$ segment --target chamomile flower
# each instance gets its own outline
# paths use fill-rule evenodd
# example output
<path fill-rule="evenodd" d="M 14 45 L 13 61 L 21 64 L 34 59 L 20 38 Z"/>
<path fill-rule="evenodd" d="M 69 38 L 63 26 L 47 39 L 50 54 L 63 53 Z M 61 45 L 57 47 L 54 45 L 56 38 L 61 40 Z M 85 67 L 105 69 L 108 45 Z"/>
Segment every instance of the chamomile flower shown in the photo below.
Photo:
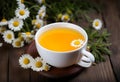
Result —
<path fill-rule="evenodd" d="M 86 50 L 89 51 L 90 51 L 90 46 L 87 46 Z"/>
<path fill-rule="evenodd" d="M 18 3 L 18 8 L 23 8 L 24 10 L 25 6 L 25 5 L 21 3 L 19 5 Z"/>
<path fill-rule="evenodd" d="M 5 31 L 3 35 L 4 41 L 8 43 L 12 43 L 12 42 L 14 39 L 14 32 L 10 30 L 6 30 L 8 31 Z"/>
<path fill-rule="evenodd" d="M 35 24 L 37 20 L 38 19 L 33 19 L 32 21 L 32 25 L 36 25 Z"/>
<path fill-rule="evenodd" d="M 21 66 L 22 67 L 26 69 L 31 67 L 32 66 L 32 62 L 35 60 L 32 58 L 33 57 L 28 54 L 23 54 L 19 59 L 19 63 Z"/>
<path fill-rule="evenodd" d="M 62 16 L 62 13 L 59 13 L 57 16 L 57 20 L 56 18 L 57 21 L 61 20 Z"/>
<path fill-rule="evenodd" d="M 23 37 L 34 37 L 34 35 L 30 32 L 21 33 L 23 34 Z"/>
<path fill-rule="evenodd" d="M 3 26 L 1 27 L 0 28 L 0 34 L 3 34 L 5 32 L 7 28 Z"/>
<path fill-rule="evenodd" d="M 66 22 L 70 21 L 70 16 L 68 14 L 64 14 L 61 18 L 62 21 Z"/>
<path fill-rule="evenodd" d="M 23 27 L 23 20 L 22 20 L 18 18 L 14 18 L 10 20 L 8 25 L 9 29 L 16 31 L 18 31 L 22 29 Z"/>
<path fill-rule="evenodd" d="M 26 43 L 31 43 L 34 39 L 34 37 L 27 37 L 25 40 Z"/>
<path fill-rule="evenodd" d="M 75 47 L 79 47 L 85 42 L 83 40 L 79 39 L 75 40 L 74 39 L 71 43 L 71 46 Z"/>
<path fill-rule="evenodd" d="M 2 47 L 3 43 L 0 43 L 0 47 Z"/>
<path fill-rule="evenodd" d="M 16 38 L 18 39 L 14 39 L 12 45 L 14 46 L 12 47 L 19 48 L 24 46 L 24 42 L 22 41 L 20 40 L 22 39 Z"/>
<path fill-rule="evenodd" d="M 34 63 L 33 61 L 31 69 L 33 69 L 35 71 L 43 71 L 45 62 L 39 57 L 37 57 L 36 59 L 35 57 Z"/>
<path fill-rule="evenodd" d="M 24 32 L 26 33 L 22 33 L 22 35 L 26 43 L 29 43 L 33 41 L 34 39 L 34 34 L 33 34 L 30 32 Z"/>
<path fill-rule="evenodd" d="M 45 3 L 45 0 L 35 0 L 40 4 Z"/>
<path fill-rule="evenodd" d="M 97 29 L 95 30 L 100 30 L 102 27 L 102 21 L 99 19 L 95 19 L 93 22 L 93 28 Z"/>
<path fill-rule="evenodd" d="M 18 39 L 22 41 L 24 41 L 24 38 L 21 32 L 19 32 L 18 35 Z"/>
<path fill-rule="evenodd" d="M 46 13 L 46 6 L 43 5 L 38 12 L 38 17 L 42 19 L 45 17 Z"/>
<path fill-rule="evenodd" d="M 20 19 L 24 19 L 24 20 L 28 17 L 29 17 L 30 12 L 29 12 L 28 8 L 24 8 L 21 7 L 17 8 L 15 12 L 17 18 L 18 17 Z"/>
<path fill-rule="evenodd" d="M 44 64 L 43 69 L 45 71 L 49 71 L 51 66 L 47 65 L 49 64 Z"/>
<path fill-rule="evenodd" d="M 24 0 L 17 0 L 17 2 L 24 3 Z"/>
<path fill-rule="evenodd" d="M 16 0 L 18 5 L 25 3 L 24 2 L 24 0 Z"/>
<path fill-rule="evenodd" d="M 3 18 L 0 23 L 0 26 L 7 25 L 8 23 L 8 21 L 4 18 Z"/>
<path fill-rule="evenodd" d="M 37 20 L 32 23 L 34 23 L 34 27 L 36 30 L 36 31 L 41 27 L 43 26 L 43 20 L 39 19 L 35 19 Z"/>

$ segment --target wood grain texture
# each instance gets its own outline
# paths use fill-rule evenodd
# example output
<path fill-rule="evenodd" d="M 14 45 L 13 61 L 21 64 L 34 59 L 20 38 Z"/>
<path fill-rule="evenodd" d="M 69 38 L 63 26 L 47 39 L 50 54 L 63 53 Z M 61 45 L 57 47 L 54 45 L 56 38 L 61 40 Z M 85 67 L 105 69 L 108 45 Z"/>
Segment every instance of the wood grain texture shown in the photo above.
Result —
<path fill-rule="evenodd" d="M 10 47 L 7 51 L 9 56 L 9 82 L 29 82 L 30 81 L 29 74 L 30 76 L 29 72 L 29 69 L 23 69 L 19 64 L 19 57 L 24 53 L 25 49 L 25 47 L 17 49 L 11 47 L 11 49 Z"/>
<path fill-rule="evenodd" d="M 0 81 L 3 82 L 7 82 L 8 80 L 8 53 L 6 52 L 7 48 L 8 50 L 7 45 L 3 44 L 2 48 L 1 46 L 0 49 Z M 1 35 L 0 38 L 0 42 L 3 42 L 2 39 Z M 3 53 L 3 51 L 4 51 L 4 52 Z"/>
<path fill-rule="evenodd" d="M 66 80 L 58 80 L 45 77 L 44 76 L 39 74 L 40 73 L 35 72 L 30 69 L 25 69 L 21 68 L 18 62 L 20 56 L 24 53 L 27 53 L 25 52 L 28 47 L 29 46 L 26 46 L 22 48 L 16 49 L 12 47 L 12 46 L 5 43 L 0 49 L 0 82 L 53 82 L 51 81 L 60 82 L 97 82 L 120 82 L 120 45 L 120 9 L 120 5 L 119 7 L 120 1 L 118 0 L 91 0 L 94 1 L 98 4 L 102 4 L 103 10 L 102 9 L 102 13 L 99 14 L 95 12 L 89 13 L 89 16 L 93 17 L 91 18 L 93 19 L 98 18 L 102 19 L 105 26 L 109 31 L 111 33 L 110 40 L 112 43 L 111 47 L 110 45 L 111 52 L 112 50 L 112 54 L 109 58 L 109 56 L 105 56 L 106 58 L 106 62 L 103 62 L 84 70 L 75 77 L 74 78 L 70 78 Z M 86 21 L 82 21 L 82 22 L 75 23 L 78 24 L 82 27 L 86 27 L 88 25 L 84 22 Z M 32 55 L 34 55 L 33 57 L 37 57 L 39 55 L 36 55 L 38 53 Z M 0 37 L 0 41 L 3 41 L 2 38 L 3 37 Z"/>
<path fill-rule="evenodd" d="M 101 63 L 95 66 L 93 66 L 87 69 L 81 73 L 75 78 L 70 81 L 73 82 L 89 82 L 87 81 L 92 82 L 96 82 L 94 81 L 103 82 L 108 82 L 113 81 L 111 82 L 116 82 L 116 81 L 112 68 L 111 63 L 108 56 L 106 56 L 106 62 Z M 102 22 L 106 22 L 103 20 L 102 14 L 98 14 L 97 12 L 93 12 L 91 13 L 90 14 L 91 18 L 93 19 L 98 18 L 104 21 Z M 78 24 L 81 25 L 79 26 L 86 27 L 86 24 L 83 22 L 82 22 Z M 46 80 L 49 81 L 49 80 L 50 79 Z"/>
<path fill-rule="evenodd" d="M 110 38 L 110 42 L 112 42 L 112 46 L 111 44 L 110 48 L 112 52 L 112 56 L 111 54 L 110 58 L 112 65 L 116 78 L 118 82 L 120 82 L 120 20 L 119 13 L 120 15 L 118 5 L 119 1 L 117 4 L 117 1 L 109 0 L 109 3 L 105 1 L 103 1 L 103 2 L 105 6 L 105 11 L 103 11 L 103 15 L 105 19 L 107 29 L 108 29 L 111 34 Z"/>
<path fill-rule="evenodd" d="M 108 55 L 107 57 L 106 55 L 106 62 L 101 62 L 103 63 L 98 64 L 95 66 L 93 66 L 87 69 L 80 74 L 78 74 L 80 75 L 71 81 L 69 82 L 116 82 L 113 72 L 111 66 L 109 59 Z"/>
<path fill-rule="evenodd" d="M 115 78 L 113 70 L 111 65 L 111 61 L 109 60 L 109 56 L 105 56 L 106 58 L 106 62 L 101 62 L 103 63 L 97 64 L 97 65 L 87 69 L 87 70 L 82 72 L 79 76 L 72 80 L 71 82 L 89 82 L 87 81 L 92 82 L 116 82 L 116 78 Z M 91 12 L 93 13 L 90 12 L 89 16 L 93 19 L 98 18 L 102 20 L 103 22 L 103 27 L 105 27 L 106 21 L 105 22 L 101 12 L 99 15 L 97 12 Z M 101 1 L 99 0 L 91 0 L 97 3 L 95 4 L 99 4 L 103 5 Z M 109 2 L 108 3 L 109 5 Z M 85 27 L 85 24 L 84 25 Z"/>
<path fill-rule="evenodd" d="M 82 71 L 84 70 L 82 69 L 86 69 L 77 65 L 74 65 L 66 68 L 56 68 L 51 66 L 51 70 L 50 70 L 46 72 L 47 71 L 42 71 L 38 73 L 39 72 L 35 72 L 39 74 L 35 74 L 31 71 L 32 74 L 31 75 L 31 81 L 33 77 L 37 79 L 38 79 L 38 78 L 40 75 L 46 77 L 47 78 L 60 80 L 63 79 L 68 79 L 74 77 Z M 36 54 L 36 57 L 40 55 L 37 53 L 36 45 L 35 47 L 35 41 L 33 41 L 28 48 L 26 53 L 28 53 L 33 57 L 35 57 Z M 34 74 L 34 77 L 33 75 Z"/>

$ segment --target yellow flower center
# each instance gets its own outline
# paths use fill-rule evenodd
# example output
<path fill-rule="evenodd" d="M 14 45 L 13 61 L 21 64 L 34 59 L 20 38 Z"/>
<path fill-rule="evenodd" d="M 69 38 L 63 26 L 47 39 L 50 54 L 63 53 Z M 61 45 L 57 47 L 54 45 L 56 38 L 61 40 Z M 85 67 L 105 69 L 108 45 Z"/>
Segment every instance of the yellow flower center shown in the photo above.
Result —
<path fill-rule="evenodd" d="M 7 28 L 3 27 L 0 29 L 0 33 L 3 33 L 6 29 Z"/>
<path fill-rule="evenodd" d="M 64 18 L 64 20 L 68 20 L 69 19 L 69 15 L 65 15 Z"/>
<path fill-rule="evenodd" d="M 41 66 L 43 65 L 41 61 L 37 61 L 35 65 L 37 68 L 43 67 Z"/>
<path fill-rule="evenodd" d="M 42 0 L 42 3 L 45 3 L 45 0 Z"/>
<path fill-rule="evenodd" d="M 21 0 L 21 3 L 24 3 L 24 0 Z"/>
<path fill-rule="evenodd" d="M 14 21 L 13 24 L 14 27 L 18 27 L 19 25 L 19 21 Z"/>
<path fill-rule="evenodd" d="M 39 17 L 42 17 L 43 13 L 41 12 L 39 15 Z"/>
<path fill-rule="evenodd" d="M 95 23 L 95 26 L 99 26 L 99 22 L 97 20 Z"/>
<path fill-rule="evenodd" d="M 7 21 L 4 17 L 1 21 L 2 22 L 6 22 Z"/>
<path fill-rule="evenodd" d="M 20 41 L 23 41 L 25 39 L 21 36 L 18 37 Z"/>
<path fill-rule="evenodd" d="M 25 16 L 25 10 L 21 10 L 20 9 L 19 14 L 23 16 L 24 14 Z"/>
<path fill-rule="evenodd" d="M 26 32 L 26 36 L 27 34 L 28 36 L 31 35 L 31 32 Z"/>
<path fill-rule="evenodd" d="M 61 13 L 59 14 L 58 15 L 58 19 L 61 19 L 62 15 Z"/>
<path fill-rule="evenodd" d="M 21 41 L 25 40 L 24 39 L 22 33 L 18 33 L 18 39 Z"/>
<path fill-rule="evenodd" d="M 74 45 L 79 45 L 80 43 L 80 41 L 76 41 L 75 40 Z"/>
<path fill-rule="evenodd" d="M 7 39 L 11 39 L 12 37 L 12 35 L 11 34 L 7 34 Z"/>
<path fill-rule="evenodd" d="M 47 71 L 49 70 L 49 66 L 47 65 L 45 65 L 44 70 Z"/>
<path fill-rule="evenodd" d="M 21 42 L 20 41 L 16 41 L 15 44 L 16 46 L 20 46 L 21 44 Z"/>
<path fill-rule="evenodd" d="M 68 9 L 67 8 L 67 13 L 70 14 L 72 14 L 72 11 Z"/>
<path fill-rule="evenodd" d="M 32 22 L 33 26 L 36 22 L 36 19 L 33 19 Z"/>
<path fill-rule="evenodd" d="M 41 26 L 41 24 L 39 22 L 37 25 L 36 23 L 36 28 L 38 28 L 38 30 Z"/>
<path fill-rule="evenodd" d="M 30 61 L 28 58 L 24 58 L 23 63 L 27 65 L 28 63 L 29 65 Z"/>

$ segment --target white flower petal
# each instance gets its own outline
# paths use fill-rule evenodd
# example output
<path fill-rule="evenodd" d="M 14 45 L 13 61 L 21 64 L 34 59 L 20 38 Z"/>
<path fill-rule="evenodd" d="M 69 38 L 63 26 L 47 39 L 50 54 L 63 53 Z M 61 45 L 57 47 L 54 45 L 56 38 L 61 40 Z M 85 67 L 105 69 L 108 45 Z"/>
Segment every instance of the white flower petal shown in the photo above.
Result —
<path fill-rule="evenodd" d="M 36 31 L 43 26 L 43 21 L 44 20 L 38 19 L 35 21 L 34 28 Z"/>
<path fill-rule="evenodd" d="M 71 43 L 71 46 L 76 47 L 81 47 L 81 45 L 85 42 L 83 40 L 79 39 L 75 40 L 74 39 Z M 79 44 L 77 44 L 74 42 L 79 42 Z"/>
<path fill-rule="evenodd" d="M 38 13 L 38 17 L 36 18 L 40 18 L 43 19 L 45 17 L 46 13 L 46 6 L 43 5 L 39 10 Z"/>
<path fill-rule="evenodd" d="M 17 8 L 15 12 L 17 18 L 18 17 L 20 19 L 24 19 L 24 20 L 29 17 L 30 12 L 29 12 L 28 8 L 24 8 L 20 7 L 21 8 Z"/>
<path fill-rule="evenodd" d="M 6 31 L 5 31 L 3 35 L 4 41 L 8 43 L 12 43 L 12 42 L 14 39 L 14 35 L 13 31 L 9 30 L 8 30 Z"/>
<path fill-rule="evenodd" d="M 61 18 L 62 21 L 66 22 L 70 21 L 70 16 L 68 14 L 64 14 Z"/>
<path fill-rule="evenodd" d="M 32 64 L 31 70 L 32 68 L 33 70 L 34 71 L 43 71 L 44 67 L 44 66 L 46 63 L 39 57 L 37 57 L 33 63 Z M 37 62 L 41 62 L 42 66 L 41 67 L 37 67 L 36 64 Z"/>
<path fill-rule="evenodd" d="M 45 2 L 45 0 L 35 0 L 40 4 L 41 4 Z"/>
<path fill-rule="evenodd" d="M 30 34 L 25 33 L 21 33 L 23 38 L 24 38 L 25 42 L 28 43 L 32 42 L 34 39 L 34 33 L 33 35 L 30 31 Z"/>
<path fill-rule="evenodd" d="M 12 47 L 19 48 L 24 46 L 24 42 L 17 38 L 18 39 L 14 39 L 12 45 L 14 46 Z"/>
<path fill-rule="evenodd" d="M 95 30 L 100 30 L 102 27 L 102 21 L 99 19 L 95 19 L 93 22 L 93 28 L 97 29 Z"/>
<path fill-rule="evenodd" d="M 10 20 L 8 25 L 9 29 L 10 29 L 14 31 L 20 31 L 23 27 L 23 20 L 16 18 L 14 18 Z M 17 22 L 17 24 L 15 26 L 14 23 Z"/>
<path fill-rule="evenodd" d="M 24 3 L 23 5 L 24 1 L 25 0 L 16 0 L 19 7 L 20 6 L 22 5 L 23 8 Z"/>
<path fill-rule="evenodd" d="M 0 22 L 0 26 L 3 26 L 8 24 L 8 21 L 4 22 Z"/>
<path fill-rule="evenodd" d="M 44 64 L 43 70 L 45 71 L 49 71 L 51 66 L 47 65 L 49 64 Z"/>
<path fill-rule="evenodd" d="M 35 60 L 32 58 L 33 57 L 28 54 L 23 54 L 19 59 L 19 63 L 21 66 L 22 67 L 26 69 L 31 67 L 32 66 L 32 62 Z"/>
<path fill-rule="evenodd" d="M 5 32 L 7 28 L 2 26 L 1 28 L 0 26 L 0 34 L 4 34 L 4 32 Z"/>

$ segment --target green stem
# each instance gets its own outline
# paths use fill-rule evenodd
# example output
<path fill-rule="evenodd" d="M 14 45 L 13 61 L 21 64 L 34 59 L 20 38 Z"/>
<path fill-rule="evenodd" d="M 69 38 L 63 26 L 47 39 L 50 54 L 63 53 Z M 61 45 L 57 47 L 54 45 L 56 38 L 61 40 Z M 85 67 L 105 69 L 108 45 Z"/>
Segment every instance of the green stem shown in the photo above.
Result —
<path fill-rule="evenodd" d="M 28 25 L 25 21 L 24 24 L 25 22 L 25 26 L 28 32 L 29 31 L 30 33 L 30 30 Z"/>
<path fill-rule="evenodd" d="M 26 30 L 24 28 L 20 29 L 24 32 L 26 32 Z"/>
<path fill-rule="evenodd" d="M 33 3 L 31 2 L 25 1 L 24 3 L 26 4 L 33 5 Z"/>
<path fill-rule="evenodd" d="M 29 10 L 30 10 L 34 8 L 41 8 L 37 5 L 34 5 L 30 7 Z"/>

